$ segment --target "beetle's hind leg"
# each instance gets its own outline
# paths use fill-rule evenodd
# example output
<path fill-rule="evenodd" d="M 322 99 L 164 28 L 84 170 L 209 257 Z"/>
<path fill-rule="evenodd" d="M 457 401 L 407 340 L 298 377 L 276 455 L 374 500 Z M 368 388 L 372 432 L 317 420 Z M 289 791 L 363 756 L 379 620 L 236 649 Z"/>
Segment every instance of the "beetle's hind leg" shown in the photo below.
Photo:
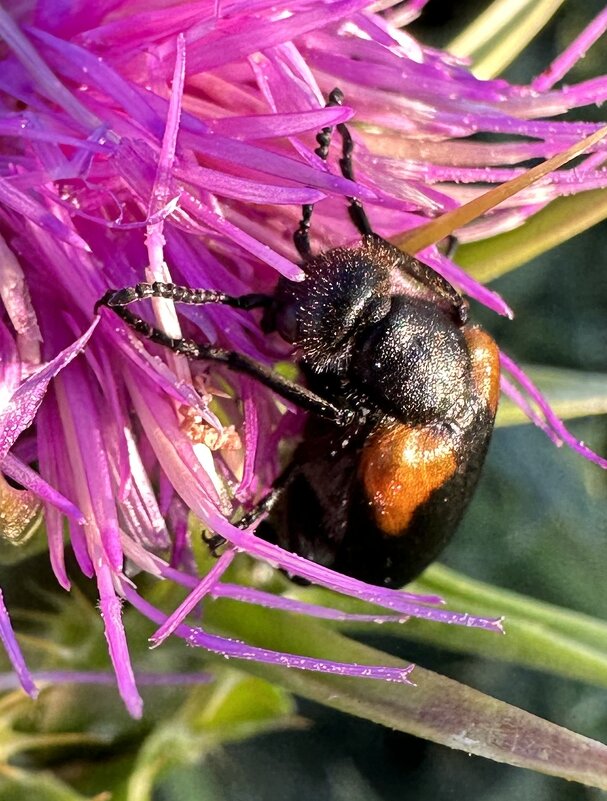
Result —
<path fill-rule="evenodd" d="M 295 476 L 297 470 L 297 466 L 291 462 L 283 471 L 276 480 L 267 494 L 235 523 L 236 527 L 243 530 L 248 528 L 257 522 L 259 518 L 269 513 L 278 501 L 289 484 Z M 220 535 L 205 536 L 203 533 L 203 540 L 207 544 L 212 555 L 218 557 L 217 550 L 227 543 L 226 539 Z"/>

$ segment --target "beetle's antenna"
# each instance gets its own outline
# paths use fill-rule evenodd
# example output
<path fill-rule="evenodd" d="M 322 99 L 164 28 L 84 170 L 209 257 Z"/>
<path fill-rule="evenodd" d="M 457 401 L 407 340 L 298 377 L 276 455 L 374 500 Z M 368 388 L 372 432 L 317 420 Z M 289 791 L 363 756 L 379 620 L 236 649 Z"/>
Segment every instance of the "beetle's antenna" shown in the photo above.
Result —
<path fill-rule="evenodd" d="M 343 176 L 351 181 L 355 181 L 352 159 L 352 155 L 354 147 L 354 142 L 348 127 L 343 123 L 336 125 L 339 134 L 341 135 L 343 144 L 342 156 L 339 162 Z M 374 236 L 374 233 L 362 204 L 358 198 L 353 197 L 349 197 L 349 213 L 352 220 L 362 237 Z M 338 92 L 342 99 L 344 98 L 340 90 L 335 89 L 332 95 Z"/>
<path fill-rule="evenodd" d="M 304 262 L 312 257 L 309 234 L 314 204 L 307 204 L 302 206 L 302 217 L 294 236 L 294 243 L 299 254 Z M 354 142 L 348 128 L 343 122 L 335 126 L 342 139 L 343 144 L 342 155 L 339 162 L 342 175 L 349 180 L 354 181 L 354 175 L 352 157 Z M 373 236 L 374 234 L 361 202 L 356 197 L 348 197 L 349 205 L 349 213 L 352 220 L 362 237 Z M 315 152 L 323 161 L 327 160 L 334 126 L 327 126 L 317 134 L 316 139 L 318 145 Z M 344 93 L 338 88 L 334 88 L 330 94 L 327 102 L 326 107 L 341 106 L 344 99 Z"/>
<path fill-rule="evenodd" d="M 293 236 L 295 246 L 299 254 L 303 261 L 309 260 L 312 256 L 311 246 L 309 236 L 312 215 L 314 208 L 314 204 L 306 204 L 302 206 L 302 217 L 298 227 Z M 333 126 L 327 126 L 320 131 L 316 136 L 318 146 L 315 150 L 316 155 L 324 161 L 328 158 L 330 143 L 333 130 Z M 334 90 L 329 97 L 326 107 L 340 105 L 344 95 L 338 90 Z M 339 91 L 339 96 L 334 94 Z"/>

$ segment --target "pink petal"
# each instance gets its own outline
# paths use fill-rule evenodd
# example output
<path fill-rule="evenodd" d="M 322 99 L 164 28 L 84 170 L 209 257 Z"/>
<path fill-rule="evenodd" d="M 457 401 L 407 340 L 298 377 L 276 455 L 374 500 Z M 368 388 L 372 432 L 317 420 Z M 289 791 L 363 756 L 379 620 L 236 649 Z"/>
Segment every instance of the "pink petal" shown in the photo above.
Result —
<path fill-rule="evenodd" d="M 13 631 L 9 615 L 4 603 L 4 598 L 0 589 L 0 638 L 3 644 L 8 657 L 19 680 L 21 686 L 27 694 L 34 698 L 38 697 L 38 690 L 27 667 L 22 653 Z"/>
<path fill-rule="evenodd" d="M 63 350 L 52 360 L 38 370 L 16 390 L 7 406 L 0 411 L 0 462 L 4 458 L 18 437 L 32 422 L 43 399 L 49 383 L 56 375 L 80 353 L 89 340 L 99 321 L 95 319 L 83 335 L 71 345 Z"/>

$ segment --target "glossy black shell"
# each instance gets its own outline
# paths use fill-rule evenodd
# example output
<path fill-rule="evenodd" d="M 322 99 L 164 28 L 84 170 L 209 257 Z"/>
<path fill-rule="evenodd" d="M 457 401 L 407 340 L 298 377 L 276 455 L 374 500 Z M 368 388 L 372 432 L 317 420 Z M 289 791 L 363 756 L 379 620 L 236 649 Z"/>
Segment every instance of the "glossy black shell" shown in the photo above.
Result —
<path fill-rule="evenodd" d="M 316 562 L 373 584 L 398 587 L 417 576 L 447 544 L 465 511 L 479 476 L 493 427 L 495 408 L 486 392 L 481 391 L 470 353 L 469 334 L 479 329 L 458 323 L 445 301 L 438 300 L 430 290 L 407 278 L 407 257 L 379 237 L 367 238 L 359 248 L 339 248 L 324 253 L 305 264 L 307 278 L 300 284 L 281 280 L 276 293 L 275 324 L 281 334 L 294 344 L 309 389 L 357 412 L 355 423 L 345 428 L 311 416 L 293 458 L 293 477 L 267 521 L 260 525 L 257 534 Z M 360 468 L 362 456 L 377 433 L 402 426 L 406 429 L 421 427 L 452 450 L 457 468 L 418 508 L 401 532 L 387 535 L 378 523 L 373 499 L 366 490 Z"/>

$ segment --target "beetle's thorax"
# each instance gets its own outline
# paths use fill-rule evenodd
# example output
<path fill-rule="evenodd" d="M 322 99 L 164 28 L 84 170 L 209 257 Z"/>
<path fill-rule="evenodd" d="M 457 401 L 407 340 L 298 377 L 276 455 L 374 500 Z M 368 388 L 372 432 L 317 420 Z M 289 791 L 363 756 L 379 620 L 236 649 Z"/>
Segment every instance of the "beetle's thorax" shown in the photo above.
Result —
<path fill-rule="evenodd" d="M 322 253 L 304 264 L 306 276 L 302 282 L 280 281 L 276 294 L 276 327 L 283 337 L 294 345 L 300 356 L 314 371 L 338 371 L 344 368 L 351 354 L 352 341 L 357 331 L 373 320 L 380 319 L 389 311 L 389 272 L 386 264 L 377 258 L 378 246 L 366 241 L 360 248 L 337 248 Z"/>
<path fill-rule="evenodd" d="M 383 240 L 369 238 L 358 248 L 338 248 L 323 253 L 306 263 L 306 278 L 300 283 L 281 281 L 276 294 L 276 323 L 279 332 L 294 345 L 307 371 L 318 375 L 318 381 L 344 381 L 354 396 L 369 397 L 382 411 L 422 423 L 449 417 L 451 408 L 457 416 L 461 397 L 468 394 L 470 363 L 463 330 L 455 324 L 447 312 L 423 290 L 410 289 L 405 282 L 395 291 L 394 273 L 403 255 Z"/>

